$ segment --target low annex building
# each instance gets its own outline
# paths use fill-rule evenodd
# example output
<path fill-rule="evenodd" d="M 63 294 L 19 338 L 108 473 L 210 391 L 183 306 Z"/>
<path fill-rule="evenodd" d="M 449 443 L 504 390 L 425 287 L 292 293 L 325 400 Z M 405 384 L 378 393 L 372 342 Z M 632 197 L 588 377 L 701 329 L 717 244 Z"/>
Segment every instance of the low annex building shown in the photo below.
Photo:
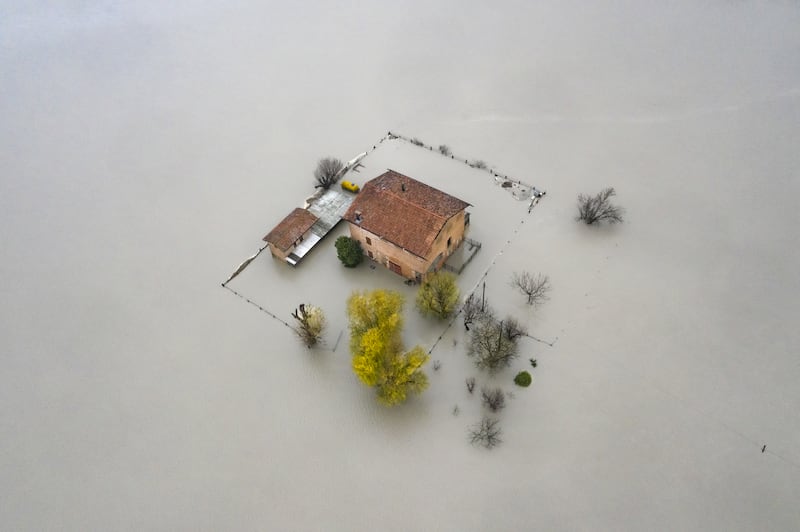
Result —
<path fill-rule="evenodd" d="M 296 261 L 293 260 L 292 253 L 298 245 L 311 235 L 311 228 L 317 222 L 318 218 L 307 210 L 302 208 L 296 208 L 273 228 L 262 240 L 268 244 L 270 251 L 274 257 L 287 261 L 294 265 Z"/>
<path fill-rule="evenodd" d="M 396 273 L 412 280 L 421 281 L 429 274 L 440 269 L 447 258 L 462 242 L 469 217 L 465 210 L 471 204 L 405 175 L 391 170 L 365 183 L 360 192 L 342 218 L 349 222 L 351 237 L 359 241 L 369 258 L 382 264 Z"/>

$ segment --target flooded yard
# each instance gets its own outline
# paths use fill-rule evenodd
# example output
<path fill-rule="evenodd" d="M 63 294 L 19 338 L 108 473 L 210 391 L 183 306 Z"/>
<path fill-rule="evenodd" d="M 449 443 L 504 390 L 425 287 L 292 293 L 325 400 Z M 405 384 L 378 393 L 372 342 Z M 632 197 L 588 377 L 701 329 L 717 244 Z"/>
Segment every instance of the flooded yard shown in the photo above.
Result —
<path fill-rule="evenodd" d="M 790 530 L 800 521 L 799 368 L 797 210 L 800 126 L 800 69 L 793 57 L 800 44 L 800 8 L 791 2 L 594 5 L 547 2 L 512 6 L 408 2 L 347 6 L 308 2 L 277 7 L 244 2 L 194 4 L 94 2 L 8 7 L 0 19 L 0 176 L 0 225 L 3 229 L 0 402 L 0 528 L 11 530 L 375 530 L 609 530 Z M 293 267 L 264 251 L 223 289 L 220 284 L 264 245 L 260 238 L 314 192 L 313 171 L 319 157 L 352 158 L 366 152 L 360 167 L 345 178 L 359 185 L 391 168 L 471 203 L 468 236 L 482 247 L 457 278 L 463 296 L 475 291 L 502 316 L 514 316 L 530 330 L 512 367 L 489 377 L 465 355 L 469 337 L 461 320 L 424 319 L 414 308 L 415 286 L 369 259 L 353 270 L 340 264 L 332 242 L 349 230 L 340 222 Z M 393 289 L 405 296 L 403 341 L 430 351 L 429 389 L 400 407 L 383 408 L 351 372 L 345 302 L 352 290 Z M 509 392 L 500 419 L 503 443 L 490 451 L 469 444 L 467 431 L 486 411 L 464 384 L 469 379 Z M 595 192 L 613 185 L 626 223 L 588 227 L 575 222 L 577 194 Z M 310 352 L 292 335 L 290 314 L 301 302 L 320 306 L 329 318 L 323 344 Z M 531 308 L 509 282 L 520 271 L 548 274 L 553 289 L 544 305 Z M 523 368 L 534 377 L 529 389 L 512 383 Z M 464 263 L 471 244 L 465 243 L 452 263 Z"/>

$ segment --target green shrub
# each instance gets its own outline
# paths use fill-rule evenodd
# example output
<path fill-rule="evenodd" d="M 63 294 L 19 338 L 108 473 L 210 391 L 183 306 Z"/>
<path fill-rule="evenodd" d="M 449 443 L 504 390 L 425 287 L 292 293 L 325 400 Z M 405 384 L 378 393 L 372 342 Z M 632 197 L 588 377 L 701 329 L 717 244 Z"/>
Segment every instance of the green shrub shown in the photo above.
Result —
<path fill-rule="evenodd" d="M 525 371 L 521 371 L 515 376 L 514 381 L 516 385 L 523 387 L 527 387 L 532 383 L 532 378 L 529 372 Z"/>
<path fill-rule="evenodd" d="M 340 261 L 347 267 L 354 267 L 361 263 L 363 259 L 363 251 L 359 241 L 346 236 L 340 236 L 335 242 L 335 246 L 337 250 L 337 255 Z"/>

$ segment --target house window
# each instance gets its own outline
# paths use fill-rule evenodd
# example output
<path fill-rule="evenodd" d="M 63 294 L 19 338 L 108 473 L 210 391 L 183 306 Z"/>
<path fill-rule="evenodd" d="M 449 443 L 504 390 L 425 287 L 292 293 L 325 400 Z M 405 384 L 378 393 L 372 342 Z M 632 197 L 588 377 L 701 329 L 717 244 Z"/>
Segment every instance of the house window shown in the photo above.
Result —
<path fill-rule="evenodd" d="M 451 245 L 452 241 L 452 237 L 449 237 L 447 241 L 447 247 L 449 248 Z"/>
<path fill-rule="evenodd" d="M 365 240 L 367 245 L 371 245 L 372 243 L 370 238 L 369 237 L 365 237 Z"/>
<path fill-rule="evenodd" d="M 368 250 L 368 255 L 370 259 L 374 259 L 373 252 L 370 250 Z"/>

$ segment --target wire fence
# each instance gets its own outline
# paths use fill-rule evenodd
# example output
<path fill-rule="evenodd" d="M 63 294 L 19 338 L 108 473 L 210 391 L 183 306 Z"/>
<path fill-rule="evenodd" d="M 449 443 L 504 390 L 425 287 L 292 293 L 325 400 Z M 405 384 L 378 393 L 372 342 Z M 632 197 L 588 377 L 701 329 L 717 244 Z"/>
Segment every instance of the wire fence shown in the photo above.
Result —
<path fill-rule="evenodd" d="M 243 300 L 257 308 L 275 320 L 281 323 L 287 327 L 293 330 L 295 329 L 288 323 L 284 320 L 280 318 L 275 314 L 254 301 L 241 294 L 235 290 L 231 288 L 225 284 L 222 284 L 223 287 Z"/>
<path fill-rule="evenodd" d="M 465 164 L 475 169 L 487 171 L 494 179 L 496 184 L 509 189 L 513 197 L 518 200 L 525 200 L 538 198 L 546 194 L 546 192 L 519 179 L 513 178 L 506 174 L 500 173 L 490 166 L 484 161 L 480 159 L 475 159 L 463 158 L 452 153 L 449 147 L 443 144 L 436 147 L 427 144 L 416 137 L 409 137 L 396 132 L 389 131 L 387 135 L 381 139 L 381 142 L 388 140 L 399 139 L 432 152 L 437 152 L 445 157 Z"/>

